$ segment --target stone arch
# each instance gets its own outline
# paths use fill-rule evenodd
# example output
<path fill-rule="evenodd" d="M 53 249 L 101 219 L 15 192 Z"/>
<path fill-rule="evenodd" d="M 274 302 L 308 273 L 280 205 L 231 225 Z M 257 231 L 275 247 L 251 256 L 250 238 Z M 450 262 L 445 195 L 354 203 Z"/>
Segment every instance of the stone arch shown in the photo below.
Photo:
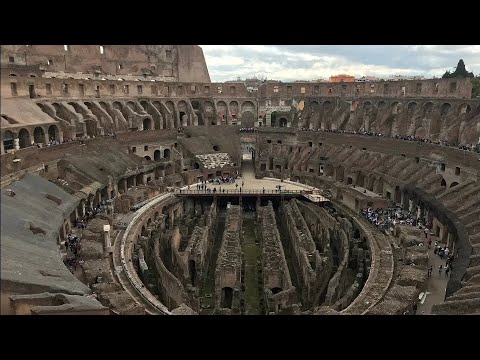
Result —
<path fill-rule="evenodd" d="M 108 113 L 108 109 L 107 105 L 104 101 L 100 101 L 99 104 L 102 109 L 106 112 Z"/>
<path fill-rule="evenodd" d="M 53 124 L 48 127 L 48 135 L 49 139 L 51 139 L 59 141 L 60 139 L 59 134 L 59 130 L 57 126 Z"/>
<path fill-rule="evenodd" d="M 377 109 L 380 110 L 385 110 L 387 107 L 387 105 L 385 101 L 381 101 L 377 102 Z"/>
<path fill-rule="evenodd" d="M 85 120 L 86 127 L 86 131 L 87 135 L 88 136 L 92 137 L 96 135 L 97 128 L 97 124 L 95 120 L 90 119 L 86 119 L 88 120 Z"/>
<path fill-rule="evenodd" d="M 341 165 L 339 165 L 336 170 L 335 179 L 338 180 L 343 180 L 344 176 L 344 167 Z"/>
<path fill-rule="evenodd" d="M 318 101 L 314 100 L 312 101 L 310 101 L 309 106 L 310 106 L 310 110 L 312 111 L 316 111 L 320 110 L 320 105 Z"/>
<path fill-rule="evenodd" d="M 181 126 L 185 123 L 187 125 L 192 125 L 190 124 L 189 123 L 187 107 L 187 103 L 183 100 L 182 100 L 177 103 L 177 107 L 179 115 L 180 126 Z"/>
<path fill-rule="evenodd" d="M 239 110 L 239 106 L 237 101 L 231 101 L 229 105 L 229 110 L 231 115 L 233 119 L 239 119 L 240 117 Z"/>
<path fill-rule="evenodd" d="M 383 189 L 384 185 L 383 180 L 382 178 L 379 178 L 376 183 L 375 191 L 376 193 L 381 195 L 382 193 L 383 195 Z"/>
<path fill-rule="evenodd" d="M 452 182 L 452 185 L 451 183 L 450 188 L 452 188 L 458 185 L 460 183 L 456 182 Z"/>
<path fill-rule="evenodd" d="M 136 175 L 136 183 L 137 187 L 138 185 L 142 185 L 144 184 L 144 180 L 143 173 L 140 173 Z"/>
<path fill-rule="evenodd" d="M 356 186 L 365 187 L 365 177 L 363 173 L 361 172 L 359 172 L 356 179 Z"/>
<path fill-rule="evenodd" d="M 3 139 L 2 139 L 4 147 L 4 150 L 9 150 L 14 149 L 14 137 L 13 133 L 9 130 L 6 130 L 3 135 Z"/>
<path fill-rule="evenodd" d="M 459 105 L 458 110 L 459 110 L 459 114 L 467 114 L 471 112 L 471 106 L 467 104 L 464 103 L 464 104 Z"/>
<path fill-rule="evenodd" d="M 443 187 L 446 187 L 447 183 L 446 185 L 446 180 L 442 177 L 441 183 L 439 184 Z"/>
<path fill-rule="evenodd" d="M 119 180 L 117 185 L 118 189 L 118 192 L 121 194 L 123 194 L 125 189 L 127 185 L 127 179 L 125 178 L 123 178 Z"/>
<path fill-rule="evenodd" d="M 221 308 L 230 308 L 232 307 L 233 297 L 233 289 L 230 287 L 225 287 L 221 289 Z"/>
<path fill-rule="evenodd" d="M 137 108 L 136 104 L 132 101 L 128 101 L 126 104 L 132 111 L 137 112 Z"/>
<path fill-rule="evenodd" d="M 161 157 L 161 151 L 157 149 L 157 150 L 154 151 L 154 160 L 156 161 L 160 161 Z"/>
<path fill-rule="evenodd" d="M 450 110 L 452 106 L 450 103 L 443 103 L 440 108 L 440 113 L 442 116 L 447 114 Z"/>
<path fill-rule="evenodd" d="M 152 125 L 153 123 L 151 118 L 144 118 L 143 121 L 143 130 L 151 130 L 153 129 Z"/>
<path fill-rule="evenodd" d="M 145 158 L 145 159 L 149 161 L 151 161 L 151 157 L 147 155 L 143 157 Z"/>
<path fill-rule="evenodd" d="M 189 275 L 191 283 L 192 286 L 196 286 L 196 281 L 197 275 L 196 264 L 194 260 L 192 259 L 191 258 L 188 262 L 188 267 Z"/>
<path fill-rule="evenodd" d="M 367 189 L 371 191 L 375 190 L 374 189 L 374 183 L 376 179 L 374 179 L 376 178 L 372 175 L 368 177 L 368 180 L 366 188 Z"/>
<path fill-rule="evenodd" d="M 227 117 L 227 104 L 223 101 L 218 101 L 217 104 L 217 109 L 218 115 L 222 120 L 223 122 L 226 121 Z"/>
<path fill-rule="evenodd" d="M 164 159 L 170 159 L 171 153 L 170 149 L 166 148 L 164 151 Z"/>
<path fill-rule="evenodd" d="M 31 146 L 31 140 L 30 133 L 27 129 L 23 128 L 19 131 L 18 135 L 19 141 L 19 146 L 21 149 L 24 148 Z"/>
<path fill-rule="evenodd" d="M 45 144 L 45 132 L 43 128 L 41 127 L 36 127 L 34 130 L 34 142 L 37 143 Z"/>
<path fill-rule="evenodd" d="M 430 102 L 426 102 L 423 106 L 424 114 L 424 116 L 427 116 L 431 114 L 433 110 L 434 106 L 433 102 L 429 101 Z"/>
<path fill-rule="evenodd" d="M 417 103 L 413 101 L 413 102 L 408 103 L 407 108 L 407 113 L 408 115 L 412 115 L 417 109 L 418 105 Z"/>
<path fill-rule="evenodd" d="M 333 104 L 332 102 L 327 100 L 328 101 L 323 102 L 322 107 L 324 112 L 329 112 L 333 110 Z"/>
<path fill-rule="evenodd" d="M 280 117 L 278 121 L 279 128 L 280 127 L 287 127 L 288 122 L 286 118 L 284 117 Z"/>
<path fill-rule="evenodd" d="M 395 187 L 395 191 L 394 198 L 395 203 L 401 203 L 401 191 L 399 186 L 398 185 Z"/>
<path fill-rule="evenodd" d="M 148 102 L 146 100 L 142 100 L 141 102 L 140 100 L 140 104 L 144 111 L 147 112 L 147 110 L 149 106 Z"/>
<path fill-rule="evenodd" d="M 336 200 L 341 201 L 343 200 L 343 192 L 341 190 L 337 190 L 336 199 Z"/>
<path fill-rule="evenodd" d="M 251 111 L 253 114 L 255 111 L 255 106 L 253 102 L 249 101 L 244 101 L 241 106 L 241 111 L 242 113 L 246 111 Z"/>
<path fill-rule="evenodd" d="M 271 113 L 271 127 L 278 127 L 277 115 L 277 111 L 276 113 L 275 111 Z"/>
<path fill-rule="evenodd" d="M 391 105 L 392 110 L 392 114 L 398 114 L 398 113 L 400 109 L 401 103 L 397 101 L 394 101 Z"/>
<path fill-rule="evenodd" d="M 112 107 L 117 110 L 122 111 L 122 105 L 119 101 L 115 101 L 112 103 Z"/>
<path fill-rule="evenodd" d="M 194 162 L 193 167 L 195 169 L 199 169 L 200 167 L 199 163 L 198 162 Z"/>
<path fill-rule="evenodd" d="M 369 101 L 364 101 L 362 104 L 362 108 L 364 111 L 368 111 L 372 109 L 372 103 Z"/>
<path fill-rule="evenodd" d="M 196 100 L 192 100 L 191 103 L 193 109 L 196 110 L 200 110 L 201 108 L 200 102 Z"/>
<path fill-rule="evenodd" d="M 255 120 L 253 112 L 249 111 L 246 111 L 242 113 L 241 123 L 243 127 L 253 128 L 255 124 Z"/>

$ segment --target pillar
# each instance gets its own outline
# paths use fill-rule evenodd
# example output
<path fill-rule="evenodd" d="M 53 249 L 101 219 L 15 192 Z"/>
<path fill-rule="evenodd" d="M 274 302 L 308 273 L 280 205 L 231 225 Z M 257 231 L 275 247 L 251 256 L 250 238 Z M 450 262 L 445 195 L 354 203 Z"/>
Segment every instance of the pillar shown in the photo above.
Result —
<path fill-rule="evenodd" d="M 3 139 L 0 141 L 1 143 L 1 149 L 0 154 L 4 154 L 5 153 Z"/>
<path fill-rule="evenodd" d="M 169 209 L 170 224 L 170 228 L 173 229 L 174 223 L 174 214 L 173 207 Z"/>
<path fill-rule="evenodd" d="M 48 130 L 48 128 L 46 132 L 44 132 L 45 144 L 46 145 L 48 144 L 50 140 L 49 137 Z"/>
<path fill-rule="evenodd" d="M 19 150 L 20 148 L 19 142 L 19 138 L 17 137 L 18 138 L 14 138 L 14 148 L 15 150 Z"/>
<path fill-rule="evenodd" d="M 111 252 L 111 248 L 112 244 L 111 245 L 110 228 L 110 224 L 109 226 L 108 224 L 103 226 L 104 238 L 105 253 L 106 252 Z"/>

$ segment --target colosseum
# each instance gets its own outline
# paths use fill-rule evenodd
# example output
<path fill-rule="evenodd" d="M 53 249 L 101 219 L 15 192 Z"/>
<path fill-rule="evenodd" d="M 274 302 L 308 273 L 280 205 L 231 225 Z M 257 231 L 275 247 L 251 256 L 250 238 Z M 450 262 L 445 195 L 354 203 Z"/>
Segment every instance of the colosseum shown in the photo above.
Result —
<path fill-rule="evenodd" d="M 1 314 L 192 315 L 335 315 L 480 314 L 480 98 L 473 99 L 471 78 L 357 82 L 299 82 L 259 81 L 253 85 L 245 81 L 212 83 L 201 47 L 179 45 L 1 45 Z"/>

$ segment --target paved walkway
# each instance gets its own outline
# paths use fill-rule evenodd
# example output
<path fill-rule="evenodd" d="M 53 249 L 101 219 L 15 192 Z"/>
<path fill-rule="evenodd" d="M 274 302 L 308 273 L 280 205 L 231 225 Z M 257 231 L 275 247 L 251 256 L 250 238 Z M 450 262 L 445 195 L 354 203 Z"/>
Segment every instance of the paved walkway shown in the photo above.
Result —
<path fill-rule="evenodd" d="M 213 190 L 214 186 L 218 190 L 220 186 L 221 188 L 227 190 L 239 190 L 240 187 L 242 187 L 242 191 L 253 190 L 261 190 L 265 187 L 265 190 L 277 190 L 276 185 L 282 185 L 282 190 L 305 190 L 305 185 L 301 184 L 298 185 L 287 182 L 281 182 L 280 180 L 268 179 L 256 179 L 252 161 L 247 160 L 242 162 L 242 177 L 238 179 L 233 183 L 229 184 L 219 184 L 207 183 L 208 188 Z M 190 185 L 190 190 L 196 190 L 196 184 Z M 185 186 L 181 189 L 186 189 L 189 187 Z M 239 184 L 237 189 L 236 184 Z"/>
<path fill-rule="evenodd" d="M 439 265 L 445 267 L 446 261 L 445 259 L 440 259 L 440 257 L 434 254 L 434 245 L 435 239 L 433 236 L 431 249 L 428 250 L 429 262 L 429 267 L 431 264 L 433 268 L 432 275 L 427 281 L 427 286 L 426 295 L 418 302 L 417 315 L 430 315 L 433 304 L 438 304 L 444 302 L 447 283 L 449 278 L 445 276 L 445 272 L 443 269 L 441 274 L 439 274 Z M 445 244 L 439 244 L 443 246 Z"/>

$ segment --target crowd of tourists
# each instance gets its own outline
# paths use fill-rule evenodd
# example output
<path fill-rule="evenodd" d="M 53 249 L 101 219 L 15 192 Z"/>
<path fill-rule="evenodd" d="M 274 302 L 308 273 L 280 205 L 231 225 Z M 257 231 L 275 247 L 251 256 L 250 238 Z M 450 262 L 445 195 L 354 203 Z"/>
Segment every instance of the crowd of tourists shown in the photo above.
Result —
<path fill-rule="evenodd" d="M 248 128 L 240 128 L 240 132 L 245 133 L 253 133 L 259 131 L 257 130 L 259 129 L 250 127 Z"/>
<path fill-rule="evenodd" d="M 443 140 L 433 141 L 429 139 L 415 136 L 407 135 L 395 135 L 390 137 L 392 138 L 407 141 L 432 144 L 444 146 L 457 148 L 462 150 L 480 153 L 480 143 L 476 144 L 461 144 L 451 143 Z M 301 127 L 300 129 L 301 131 L 322 132 L 332 133 L 351 134 L 355 134 L 368 136 L 379 137 L 386 137 L 383 133 L 371 131 L 355 131 L 332 129 L 317 129 L 317 130 Z"/>
<path fill-rule="evenodd" d="M 415 226 L 420 225 L 422 228 L 422 220 L 417 220 L 415 215 L 411 212 L 403 209 L 399 206 L 392 206 L 394 207 L 383 208 L 385 209 L 368 207 L 361 210 L 362 214 L 368 221 L 376 226 L 387 230 L 396 225 L 410 225 Z"/>
<path fill-rule="evenodd" d="M 80 257 L 81 242 L 81 238 L 72 233 L 67 234 L 67 239 L 64 244 L 67 251 L 67 255 L 64 260 L 64 264 L 72 271 L 75 271 L 77 267 L 81 262 Z M 89 208 L 85 210 L 85 215 L 76 221 L 76 227 L 79 229 L 85 229 L 89 221 L 99 214 L 104 213 L 107 209 L 107 205 L 105 201 L 102 201 L 100 204 L 94 205 Z"/>

